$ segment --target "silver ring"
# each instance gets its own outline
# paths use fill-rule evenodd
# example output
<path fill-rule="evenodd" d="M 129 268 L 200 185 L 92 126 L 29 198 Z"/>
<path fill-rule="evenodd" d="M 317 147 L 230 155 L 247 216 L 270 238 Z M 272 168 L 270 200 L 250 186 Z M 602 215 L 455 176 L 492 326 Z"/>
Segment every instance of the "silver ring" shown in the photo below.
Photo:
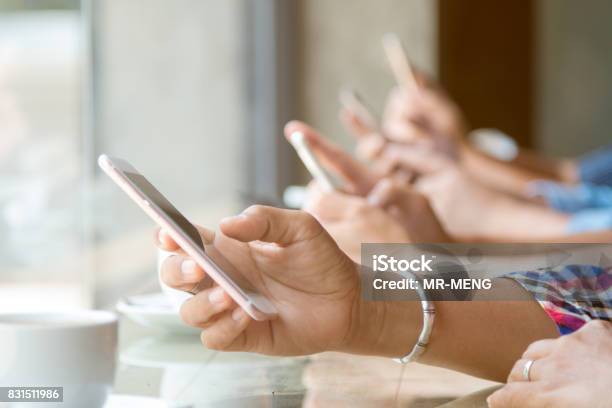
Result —
<path fill-rule="evenodd" d="M 533 365 L 534 361 L 535 360 L 527 360 L 523 368 L 522 374 L 523 380 L 528 382 L 531 381 L 530 375 L 530 371 Z"/>

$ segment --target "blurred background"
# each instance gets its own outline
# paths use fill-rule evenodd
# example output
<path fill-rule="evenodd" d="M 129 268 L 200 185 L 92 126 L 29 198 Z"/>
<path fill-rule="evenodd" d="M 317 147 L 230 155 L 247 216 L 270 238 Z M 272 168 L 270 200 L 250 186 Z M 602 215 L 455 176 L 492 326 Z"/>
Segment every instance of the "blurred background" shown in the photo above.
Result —
<path fill-rule="evenodd" d="M 348 86 L 358 89 L 379 114 L 388 91 L 394 85 L 380 43 L 383 33 L 397 32 L 414 64 L 440 81 L 465 112 L 473 128 L 497 128 L 514 137 L 517 142 L 552 155 L 576 155 L 610 141 L 612 97 L 612 2 L 591 0 L 589 6 L 570 0 L 518 0 L 499 2 L 480 0 L 66 0 L 0 0 L 0 311 L 108 307 L 125 294 L 150 291 L 157 286 L 152 223 L 97 169 L 96 158 L 102 152 L 128 159 L 195 222 L 214 227 L 217 220 L 255 202 L 281 205 L 284 188 L 308 179 L 297 159 L 282 137 L 282 126 L 289 119 L 303 119 L 349 149 L 352 141 L 338 123 L 338 89 Z"/>

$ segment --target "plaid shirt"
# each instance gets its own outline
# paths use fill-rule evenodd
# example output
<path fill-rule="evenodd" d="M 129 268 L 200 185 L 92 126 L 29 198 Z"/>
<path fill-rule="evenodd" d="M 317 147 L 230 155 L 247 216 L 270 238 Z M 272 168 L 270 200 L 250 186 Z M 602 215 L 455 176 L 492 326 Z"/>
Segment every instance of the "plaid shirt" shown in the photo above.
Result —
<path fill-rule="evenodd" d="M 505 276 L 517 281 L 524 288 L 531 293 L 550 317 L 556 324 L 561 334 L 568 334 L 577 330 L 588 321 L 595 319 L 612 320 L 612 267 L 603 268 L 589 265 L 566 265 L 553 268 L 544 268 L 532 271 L 510 273 Z"/>

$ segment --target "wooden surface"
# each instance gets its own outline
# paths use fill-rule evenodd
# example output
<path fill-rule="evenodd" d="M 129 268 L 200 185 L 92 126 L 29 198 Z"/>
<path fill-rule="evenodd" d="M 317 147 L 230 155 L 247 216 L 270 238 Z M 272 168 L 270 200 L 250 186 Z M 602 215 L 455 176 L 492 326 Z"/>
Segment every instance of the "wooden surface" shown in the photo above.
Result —
<path fill-rule="evenodd" d="M 364 407 L 433 407 L 490 386 L 496 383 L 486 381 L 445 369 L 412 363 L 405 366 L 402 374 L 402 365 L 385 358 L 359 356 L 337 353 L 323 353 L 313 357 L 309 365 L 304 370 L 303 381 L 307 391 L 303 406 Z"/>

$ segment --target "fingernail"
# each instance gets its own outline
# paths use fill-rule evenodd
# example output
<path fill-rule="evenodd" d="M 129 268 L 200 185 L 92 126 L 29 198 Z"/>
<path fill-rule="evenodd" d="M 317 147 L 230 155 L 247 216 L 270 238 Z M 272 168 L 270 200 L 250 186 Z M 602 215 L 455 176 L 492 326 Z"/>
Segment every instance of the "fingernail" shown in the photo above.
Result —
<path fill-rule="evenodd" d="M 184 260 L 181 264 L 181 272 L 183 276 L 184 279 L 190 281 L 194 280 L 198 278 L 197 273 L 196 267 L 196 263 L 192 260 L 188 259 L 190 260 Z"/>
<path fill-rule="evenodd" d="M 220 287 L 216 287 L 210 292 L 209 297 L 209 301 L 214 304 L 219 304 L 225 301 L 225 297 L 224 290 Z"/>
<path fill-rule="evenodd" d="M 491 397 L 487 397 L 486 400 L 487 406 L 490 407 L 491 405 Z"/>
<path fill-rule="evenodd" d="M 232 317 L 234 321 L 241 321 L 245 315 L 244 311 L 239 307 L 232 312 Z"/>

